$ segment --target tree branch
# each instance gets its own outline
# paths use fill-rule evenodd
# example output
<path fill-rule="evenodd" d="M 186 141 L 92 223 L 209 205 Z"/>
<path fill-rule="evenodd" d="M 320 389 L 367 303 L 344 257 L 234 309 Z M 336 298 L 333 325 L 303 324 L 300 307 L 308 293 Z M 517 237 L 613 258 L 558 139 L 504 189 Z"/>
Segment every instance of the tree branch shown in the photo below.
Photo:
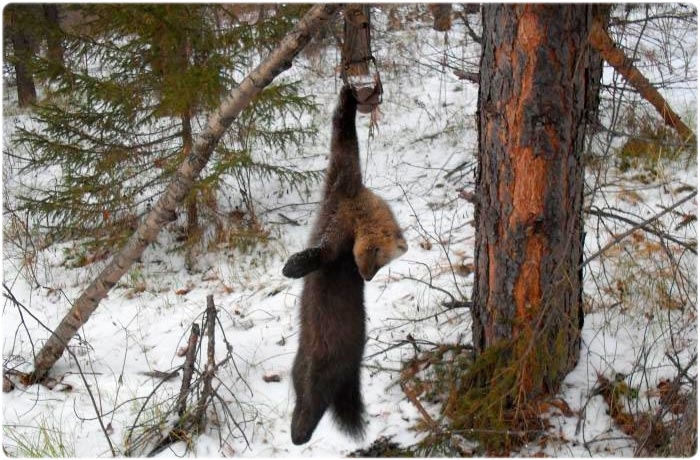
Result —
<path fill-rule="evenodd" d="M 416 395 L 414 390 L 404 383 L 400 384 L 402 390 L 409 400 L 419 412 L 423 418 L 425 422 L 433 432 L 439 432 L 439 425 L 428 413 L 418 399 Z"/>
<path fill-rule="evenodd" d="M 589 38 L 590 43 L 613 68 L 623 76 L 639 93 L 645 99 L 653 106 L 662 117 L 665 123 L 675 129 L 684 141 L 693 144 L 697 142 L 695 134 L 670 107 L 664 98 L 642 73 L 635 67 L 633 62 L 617 47 L 603 26 L 601 20 L 596 18 L 592 22 Z"/>
<path fill-rule="evenodd" d="M 600 209 L 595 209 L 591 207 L 585 210 L 586 213 L 597 217 L 614 219 L 634 226 L 633 229 L 640 229 L 648 233 L 650 233 L 658 237 L 675 243 L 693 253 L 697 255 L 697 248 L 693 244 L 697 243 L 693 241 L 690 243 L 681 240 L 668 233 L 656 229 L 647 224 L 641 223 L 621 215 L 610 212 Z"/>

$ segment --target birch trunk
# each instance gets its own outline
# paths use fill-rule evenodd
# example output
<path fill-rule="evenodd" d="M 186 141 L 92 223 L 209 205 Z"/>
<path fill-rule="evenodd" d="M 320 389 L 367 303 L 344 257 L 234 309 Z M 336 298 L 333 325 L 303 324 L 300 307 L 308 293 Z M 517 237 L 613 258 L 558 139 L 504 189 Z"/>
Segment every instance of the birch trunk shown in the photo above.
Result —
<path fill-rule="evenodd" d="M 227 96 L 216 111 L 210 115 L 206 126 L 197 138 L 192 151 L 179 168 L 162 196 L 121 251 L 112 258 L 108 264 L 77 300 L 36 356 L 31 381 L 36 382 L 43 379 L 63 353 L 68 343 L 80 327 L 86 323 L 101 301 L 136 260 L 141 256 L 147 245 L 154 241 L 162 227 L 168 222 L 168 218 L 183 201 L 224 133 L 239 114 L 261 90 L 271 83 L 276 76 L 291 67 L 293 59 L 310 40 L 315 31 L 324 23 L 332 19 L 340 4 L 319 4 L 312 7 L 296 26 L 281 42 L 278 47 Z"/>

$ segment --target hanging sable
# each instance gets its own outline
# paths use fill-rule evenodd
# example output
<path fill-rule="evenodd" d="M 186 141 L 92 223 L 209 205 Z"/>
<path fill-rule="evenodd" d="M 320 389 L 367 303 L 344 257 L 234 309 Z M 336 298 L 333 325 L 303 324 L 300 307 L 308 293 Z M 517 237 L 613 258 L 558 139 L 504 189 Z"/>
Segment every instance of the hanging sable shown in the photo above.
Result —
<path fill-rule="evenodd" d="M 355 120 L 359 103 L 357 89 L 346 84 L 341 90 L 332 123 L 331 151 L 320 208 L 308 248 L 291 256 L 283 269 L 284 276 L 295 278 L 305 277 L 301 298 L 299 346 L 292 372 L 296 399 L 291 428 L 292 441 L 297 445 L 308 442 L 325 411 L 330 407 L 340 428 L 351 437 L 362 437 L 364 433 L 364 407 L 360 390 L 360 366 L 364 351 L 365 333 L 364 282 L 372 279 L 379 269 L 404 253 L 408 247 L 388 204 L 363 185 Z"/>
<path fill-rule="evenodd" d="M 407 247 L 400 228 L 387 204 L 362 184 L 355 120 L 357 104 L 350 87 L 344 86 L 334 115 L 330 158 L 320 210 L 310 241 L 310 247 L 290 257 L 282 271 L 285 276 L 296 278 L 305 276 L 301 299 L 299 348 L 294 362 L 293 377 L 296 400 L 291 429 L 294 444 L 302 444 L 308 441 L 326 409 L 330 406 L 341 429 L 353 437 L 362 437 L 364 430 L 362 416 L 364 409 L 360 391 L 360 365 L 364 351 L 365 335 L 364 280 L 371 280 L 379 269 L 404 253 Z"/>

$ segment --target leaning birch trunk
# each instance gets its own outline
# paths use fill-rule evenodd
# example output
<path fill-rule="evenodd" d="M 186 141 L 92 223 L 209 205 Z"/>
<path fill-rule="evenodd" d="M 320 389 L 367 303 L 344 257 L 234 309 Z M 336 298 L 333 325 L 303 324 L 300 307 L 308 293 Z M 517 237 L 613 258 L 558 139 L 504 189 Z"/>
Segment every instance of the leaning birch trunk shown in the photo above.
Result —
<path fill-rule="evenodd" d="M 690 143 L 696 143 L 696 137 L 692 130 L 683 122 L 680 116 L 673 111 L 660 93 L 639 70 L 635 67 L 633 62 L 615 45 L 599 19 L 595 19 L 592 24 L 589 37 L 589 42 L 614 69 L 618 72 L 638 91 L 640 95 L 652 105 L 662 117 L 665 123 L 676 130 L 683 140 Z"/>
<path fill-rule="evenodd" d="M 161 229 L 168 221 L 168 217 L 183 201 L 224 133 L 240 113 L 261 90 L 271 83 L 274 78 L 292 65 L 292 61 L 320 26 L 332 18 L 341 5 L 337 4 L 320 4 L 312 7 L 291 32 L 282 40 L 277 48 L 242 81 L 238 88 L 232 90 L 216 111 L 210 115 L 206 126 L 199 135 L 192 151 L 182 163 L 162 196 L 120 252 L 113 257 L 108 264 L 77 300 L 36 356 L 30 382 L 37 382 L 43 379 L 63 353 L 68 343 L 80 327 L 86 323 L 101 301 L 130 267 L 141 255 L 149 243 L 153 242 Z"/>

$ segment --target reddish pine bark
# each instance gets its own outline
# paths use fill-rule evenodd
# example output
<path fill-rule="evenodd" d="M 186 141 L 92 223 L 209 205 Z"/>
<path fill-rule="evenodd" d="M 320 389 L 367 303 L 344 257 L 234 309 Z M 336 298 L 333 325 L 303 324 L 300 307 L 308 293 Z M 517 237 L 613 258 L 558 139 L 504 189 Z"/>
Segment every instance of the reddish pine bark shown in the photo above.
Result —
<path fill-rule="evenodd" d="M 496 345 L 511 353 L 505 365 L 517 368 L 517 392 L 527 400 L 555 391 L 560 381 L 574 367 L 579 355 L 579 335 L 582 311 L 581 294 L 583 166 L 581 160 L 588 105 L 593 99 L 589 91 L 596 90 L 600 72 L 586 43 L 593 12 L 591 5 L 508 5 L 484 4 L 483 19 L 484 28 L 479 101 L 479 166 L 476 194 L 476 276 L 473 297 L 473 339 L 478 353 Z"/>

